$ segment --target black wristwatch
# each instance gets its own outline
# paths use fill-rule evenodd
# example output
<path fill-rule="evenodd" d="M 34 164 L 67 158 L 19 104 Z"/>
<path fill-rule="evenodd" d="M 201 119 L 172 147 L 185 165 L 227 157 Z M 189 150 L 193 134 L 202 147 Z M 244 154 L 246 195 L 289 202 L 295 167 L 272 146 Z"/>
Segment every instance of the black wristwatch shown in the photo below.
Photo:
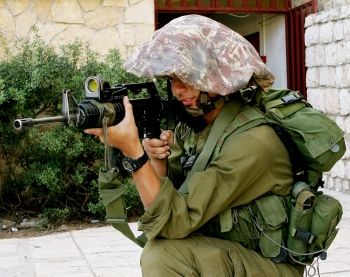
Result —
<path fill-rule="evenodd" d="M 133 159 L 129 157 L 124 157 L 122 160 L 122 165 L 125 170 L 131 173 L 132 172 L 134 172 L 140 168 L 147 162 L 149 158 L 146 152 L 144 152 L 144 154 L 140 157 L 136 159 Z"/>

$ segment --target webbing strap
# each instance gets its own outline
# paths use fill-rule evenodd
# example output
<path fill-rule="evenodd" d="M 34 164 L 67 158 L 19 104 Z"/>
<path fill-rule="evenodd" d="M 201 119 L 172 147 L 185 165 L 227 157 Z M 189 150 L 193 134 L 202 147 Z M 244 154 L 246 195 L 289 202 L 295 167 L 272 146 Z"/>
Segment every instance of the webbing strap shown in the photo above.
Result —
<path fill-rule="evenodd" d="M 112 217 L 111 219 L 107 219 L 108 224 L 109 223 L 111 223 L 112 226 L 119 231 L 125 236 L 134 242 L 138 245 L 143 248 L 146 242 L 147 242 L 147 238 L 146 238 L 144 233 L 142 233 L 139 237 L 135 237 L 135 236 L 130 227 L 127 221 L 115 221 Z"/>
<path fill-rule="evenodd" d="M 286 95 L 280 98 L 273 100 L 270 101 L 265 104 L 265 109 L 268 110 L 272 108 L 277 106 L 284 105 L 296 102 L 297 101 L 301 101 L 303 98 L 302 94 L 301 96 L 297 91 L 290 91 L 289 94 Z"/>
<path fill-rule="evenodd" d="M 311 208 L 314 206 L 316 197 L 314 193 L 313 192 L 308 190 L 304 190 L 299 193 L 296 199 L 295 207 L 299 210 L 304 210 L 307 206 L 307 208 Z"/>
<path fill-rule="evenodd" d="M 314 241 L 316 237 L 312 232 L 308 231 L 298 228 L 296 228 L 290 225 L 289 228 L 289 232 L 292 237 L 303 241 L 304 242 L 310 244 Z M 326 238 L 326 235 L 323 236 Z M 318 235 L 317 236 L 318 238 Z"/>
<path fill-rule="evenodd" d="M 101 171 L 99 175 L 99 189 L 100 195 L 104 203 L 105 208 L 106 212 L 106 221 L 128 238 L 140 246 L 143 247 L 147 241 L 146 236 L 142 235 L 136 238 L 129 225 L 127 221 L 127 214 L 123 197 L 124 191 L 125 190 L 123 185 L 119 180 L 117 172 L 107 172 Z"/>
<path fill-rule="evenodd" d="M 285 103 L 280 99 L 275 99 L 277 100 L 272 100 L 268 102 L 267 102 L 265 106 L 266 110 L 273 108 L 273 107 L 282 105 Z"/>
<path fill-rule="evenodd" d="M 222 134 L 227 127 L 236 116 L 240 109 L 242 104 L 238 101 L 232 101 L 227 103 L 219 114 L 213 125 L 207 140 L 204 146 L 203 150 L 199 155 L 197 159 L 187 177 L 185 181 L 179 189 L 179 192 L 186 194 L 188 191 L 187 182 L 190 178 L 195 172 L 203 171 L 205 168 L 216 145 Z"/>

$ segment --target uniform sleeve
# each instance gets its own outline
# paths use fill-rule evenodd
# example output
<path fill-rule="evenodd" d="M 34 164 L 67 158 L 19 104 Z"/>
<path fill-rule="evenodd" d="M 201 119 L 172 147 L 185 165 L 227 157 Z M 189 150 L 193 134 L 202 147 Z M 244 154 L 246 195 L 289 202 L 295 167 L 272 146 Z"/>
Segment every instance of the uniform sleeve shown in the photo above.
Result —
<path fill-rule="evenodd" d="M 291 181 L 291 170 L 287 152 L 270 127 L 262 126 L 250 130 L 239 135 L 232 135 L 227 138 L 218 156 L 212 160 L 206 170 L 194 173 L 188 181 L 188 194 L 181 194 L 174 187 L 170 178 L 162 178 L 161 189 L 155 201 L 140 219 L 138 228 L 145 233 L 149 240 L 157 236 L 171 239 L 184 238 L 202 226 L 212 218 L 228 208 L 248 203 L 267 192 L 272 191 L 282 194 L 288 194 Z"/>

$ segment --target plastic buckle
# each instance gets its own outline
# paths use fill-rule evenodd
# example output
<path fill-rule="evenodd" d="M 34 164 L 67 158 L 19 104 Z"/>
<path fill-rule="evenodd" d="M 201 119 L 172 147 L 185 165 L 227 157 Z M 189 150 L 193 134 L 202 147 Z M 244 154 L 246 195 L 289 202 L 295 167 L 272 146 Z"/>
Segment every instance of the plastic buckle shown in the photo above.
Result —
<path fill-rule="evenodd" d="M 295 93 L 291 94 L 281 97 L 282 102 L 285 104 L 293 103 L 294 102 L 298 101 L 303 98 L 298 92 L 293 92 Z"/>
<path fill-rule="evenodd" d="M 315 237 L 316 236 L 312 233 L 301 229 L 297 229 L 295 234 L 295 238 L 303 241 L 309 244 L 310 244 L 314 241 Z"/>

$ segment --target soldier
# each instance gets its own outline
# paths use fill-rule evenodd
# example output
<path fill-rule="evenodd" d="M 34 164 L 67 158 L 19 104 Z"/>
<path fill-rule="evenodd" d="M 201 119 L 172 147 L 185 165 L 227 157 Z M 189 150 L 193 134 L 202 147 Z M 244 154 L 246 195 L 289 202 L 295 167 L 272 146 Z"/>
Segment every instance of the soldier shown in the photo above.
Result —
<path fill-rule="evenodd" d="M 259 114 L 244 102 L 239 91 L 253 85 L 261 90 L 268 90 L 274 82 L 273 75 L 261 60 L 253 46 L 241 36 L 223 25 L 201 15 L 187 15 L 175 19 L 156 32 L 152 40 L 144 44 L 126 61 L 125 66 L 129 72 L 145 77 L 168 77 L 173 94 L 180 104 L 175 108 L 180 116 L 180 122 L 174 133 L 168 130 L 163 131 L 159 139 L 146 139 L 140 142 L 131 107 L 128 97 L 124 97 L 125 117 L 119 124 L 108 128 L 108 143 L 117 148 L 129 159 L 133 178 L 145 210 L 139 221 L 139 229 L 144 232 L 148 240 L 141 257 L 142 274 L 146 276 L 303 276 L 304 265 L 290 263 L 283 248 L 282 235 L 287 219 L 282 197 L 290 195 L 293 181 L 292 168 L 287 151 L 271 127 L 263 123 L 243 130 L 241 127 L 260 120 Z M 251 204 L 258 199 L 270 199 L 259 202 L 260 216 L 276 223 L 273 228 L 262 234 L 255 209 Z M 98 136 L 104 141 L 103 131 L 99 129 L 89 129 L 84 132 Z"/>

